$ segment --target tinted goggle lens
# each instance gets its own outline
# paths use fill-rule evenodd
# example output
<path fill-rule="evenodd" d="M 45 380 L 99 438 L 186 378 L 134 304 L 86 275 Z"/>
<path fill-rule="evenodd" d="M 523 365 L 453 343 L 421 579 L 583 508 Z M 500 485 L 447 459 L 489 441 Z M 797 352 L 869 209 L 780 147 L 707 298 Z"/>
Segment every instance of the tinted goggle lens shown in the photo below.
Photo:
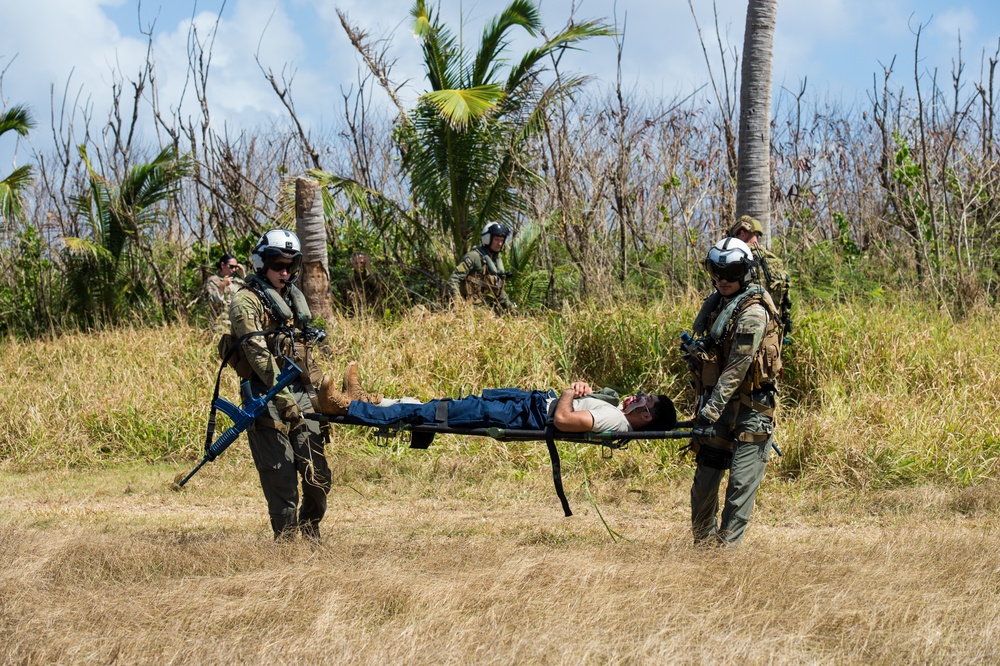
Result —
<path fill-rule="evenodd" d="M 286 269 L 290 272 L 294 272 L 298 262 L 282 257 L 278 257 L 268 260 L 264 263 L 268 268 L 277 272 Z"/>
<path fill-rule="evenodd" d="M 743 279 L 746 273 L 746 267 L 741 263 L 734 263 L 721 266 L 710 262 L 708 266 L 711 276 L 717 280 L 723 280 L 729 282 L 738 282 Z"/>

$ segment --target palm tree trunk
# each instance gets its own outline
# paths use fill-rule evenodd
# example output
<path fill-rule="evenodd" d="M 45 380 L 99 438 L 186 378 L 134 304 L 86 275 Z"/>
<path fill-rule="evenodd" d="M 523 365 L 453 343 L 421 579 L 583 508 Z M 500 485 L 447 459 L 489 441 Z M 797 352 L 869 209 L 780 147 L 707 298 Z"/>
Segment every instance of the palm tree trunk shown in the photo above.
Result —
<path fill-rule="evenodd" d="M 763 227 L 765 244 L 770 244 L 770 195 L 771 185 L 770 162 L 770 130 L 773 42 L 778 0 L 749 0 L 746 20 L 741 77 L 739 151 L 738 157 L 736 219 L 745 214 L 760 220 Z"/>
<path fill-rule="evenodd" d="M 313 316 L 331 322 L 333 315 L 330 300 L 329 266 L 326 241 L 322 195 L 318 182 L 312 179 L 299 177 L 296 181 L 296 232 L 301 243 L 303 259 L 301 287 Z"/>

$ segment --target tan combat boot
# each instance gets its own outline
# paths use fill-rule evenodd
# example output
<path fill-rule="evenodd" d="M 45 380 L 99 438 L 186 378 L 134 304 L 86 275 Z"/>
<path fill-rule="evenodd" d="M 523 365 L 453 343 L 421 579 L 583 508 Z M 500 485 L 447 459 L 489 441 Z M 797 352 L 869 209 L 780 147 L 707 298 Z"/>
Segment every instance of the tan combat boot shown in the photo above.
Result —
<path fill-rule="evenodd" d="M 361 387 L 358 370 L 358 362 L 352 361 L 346 367 L 343 380 L 343 389 L 349 399 L 362 401 L 374 404 L 380 403 L 384 396 L 380 393 L 369 393 L 364 391 Z"/>
<path fill-rule="evenodd" d="M 350 398 L 334 388 L 334 379 L 330 376 L 324 376 L 319 389 L 315 406 L 318 412 L 330 415 L 347 415 L 351 400 Z"/>

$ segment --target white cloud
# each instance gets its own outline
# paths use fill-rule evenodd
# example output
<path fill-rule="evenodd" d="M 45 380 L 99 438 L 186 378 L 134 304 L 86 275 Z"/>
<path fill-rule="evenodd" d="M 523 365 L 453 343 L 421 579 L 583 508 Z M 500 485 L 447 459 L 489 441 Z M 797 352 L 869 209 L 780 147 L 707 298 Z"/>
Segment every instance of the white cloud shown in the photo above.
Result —
<path fill-rule="evenodd" d="M 403 98 L 411 101 L 424 87 L 420 50 L 410 33 L 410 0 L 228 0 L 214 46 L 208 93 L 214 122 L 237 126 L 286 118 L 286 112 L 257 67 L 253 54 L 280 76 L 283 67 L 294 74 L 292 93 L 303 122 L 315 128 L 339 115 L 340 88 L 355 85 L 360 64 L 336 17 L 337 6 L 374 38 L 391 37 L 395 81 L 411 80 Z M 880 65 L 898 54 L 897 71 L 912 68 L 913 28 L 928 22 L 920 44 L 926 65 L 947 68 L 957 53 L 957 33 L 961 29 L 966 58 L 977 60 L 981 48 L 995 49 L 1000 10 L 985 0 L 961 0 L 944 7 L 939 0 L 780 0 L 775 45 L 775 84 L 794 88 L 806 76 L 813 90 L 841 92 L 847 99 L 864 95 Z M 33 0 L 7 3 L 0 29 L 0 69 L 9 65 L 2 84 L 5 103 L 31 103 L 39 122 L 31 144 L 46 145 L 49 139 L 50 86 L 60 95 L 72 71 L 71 96 L 81 87 L 94 106 L 94 122 L 103 122 L 114 70 L 133 78 L 145 59 L 146 39 L 137 29 L 136 0 Z M 687 0 L 541 0 L 542 19 L 550 33 L 560 29 L 574 6 L 577 18 L 612 18 L 612 11 L 628 24 L 621 70 L 624 83 L 661 99 L 689 93 L 708 83 L 707 70 Z M 176 107 L 186 83 L 192 0 L 144 0 L 142 21 L 158 16 L 154 46 L 161 105 Z M 740 53 L 747 0 L 693 0 L 717 76 L 720 67 L 713 5 L 717 10 L 725 48 Z M 613 39 L 595 39 L 563 60 L 565 69 L 593 75 L 605 89 L 615 83 L 616 57 Z M 466 41 L 477 41 L 484 23 L 502 7 L 493 0 L 442 0 L 441 14 L 457 34 L 460 10 L 467 20 Z M 201 38 L 209 37 L 221 0 L 198 0 L 199 13 L 193 19 Z M 183 113 L 198 113 L 189 80 Z M 7 135 L 0 142 L 0 172 L 13 142 Z M 535 41 L 517 35 L 511 49 L 516 54 Z"/>

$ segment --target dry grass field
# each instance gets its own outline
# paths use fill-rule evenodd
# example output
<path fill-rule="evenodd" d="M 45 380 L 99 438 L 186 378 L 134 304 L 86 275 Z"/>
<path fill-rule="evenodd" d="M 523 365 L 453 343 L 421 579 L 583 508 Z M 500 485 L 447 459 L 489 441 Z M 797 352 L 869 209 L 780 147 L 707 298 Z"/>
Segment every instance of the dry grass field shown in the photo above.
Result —
<path fill-rule="evenodd" d="M 92 472 L 50 471 L 1 475 L 0 554 L 5 565 L 0 576 L 0 662 L 31 664 L 359 663 L 363 664 L 514 663 L 996 663 L 1000 621 L 1000 484 L 962 490 L 925 487 L 865 494 L 807 488 L 772 478 L 766 482 L 745 545 L 732 551 L 694 549 L 687 528 L 686 481 L 681 479 L 637 487 L 633 480 L 589 478 L 592 503 L 579 473 L 566 477 L 576 516 L 563 518 L 544 465 L 515 478 L 472 477 L 468 458 L 407 451 L 405 474 L 389 459 L 361 461 L 342 451 L 331 456 L 336 469 L 353 468 L 354 481 L 334 486 L 322 543 L 272 544 L 253 469 L 242 454 L 204 469 L 181 494 L 168 490 L 176 466 L 144 466 Z"/>
<path fill-rule="evenodd" d="M 676 455 L 677 442 L 635 443 L 607 460 L 592 446 L 562 444 L 564 481 L 576 516 L 564 519 L 552 486 L 544 446 L 442 436 L 429 451 L 409 451 L 401 440 L 380 448 L 365 429 L 335 428 L 329 454 L 335 478 L 321 543 L 274 544 L 245 439 L 200 471 L 182 493 L 168 489 L 176 474 L 190 470 L 199 458 L 213 377 L 213 340 L 188 326 L 112 331 L 33 341 L 0 341 L 0 470 L 0 664 L 199 664 L 203 663 L 332 664 L 1000 663 L 1000 416 L 995 408 L 1000 376 L 995 370 L 995 313 L 956 323 L 928 308 L 854 305 L 821 306 L 800 320 L 789 359 L 780 441 L 786 455 L 770 465 L 747 538 L 737 551 L 694 549 L 689 533 L 688 502 L 691 462 Z M 433 397 L 492 386 L 552 387 L 574 378 L 667 392 L 684 408 L 686 379 L 675 347 L 680 322 L 691 320 L 696 303 L 576 311 L 504 320 L 480 311 L 411 314 L 394 321 L 337 320 L 323 362 L 330 371 L 358 357 L 367 381 L 388 393 Z M 235 398 L 235 382 L 227 377 L 222 393 Z"/>

